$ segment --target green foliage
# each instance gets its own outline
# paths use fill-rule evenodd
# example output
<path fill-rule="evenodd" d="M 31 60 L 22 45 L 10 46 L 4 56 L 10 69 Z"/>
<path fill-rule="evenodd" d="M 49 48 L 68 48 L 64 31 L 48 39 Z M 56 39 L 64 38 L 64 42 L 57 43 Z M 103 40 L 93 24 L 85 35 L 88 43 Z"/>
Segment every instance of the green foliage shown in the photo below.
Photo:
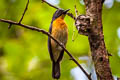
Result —
<path fill-rule="evenodd" d="M 51 74 L 52 70 L 51 71 L 52 68 L 50 59 L 47 47 L 47 36 L 43 34 L 16 26 L 12 26 L 12 27 L 9 31 L 7 28 L 8 24 L 0 22 L 0 80 L 52 80 Z M 106 45 L 107 48 L 109 52 L 113 55 L 110 59 L 111 66 L 113 74 L 120 77 L 120 70 L 118 65 L 120 65 L 120 57 L 116 54 L 118 54 L 118 49 L 120 45 L 120 39 L 118 38 L 117 31 L 118 27 L 120 27 L 120 22 L 119 24 L 120 18 L 120 13 L 119 9 L 120 7 L 120 3 L 116 2 L 115 2 L 112 8 L 108 9 L 104 7 L 103 12 L 103 27 Z M 51 22 L 52 16 L 52 15 L 55 11 L 55 9 L 40 1 L 41 0 L 30 0 L 30 3 L 28 9 L 22 22 L 24 24 L 25 24 L 38 27 L 47 31 L 48 31 Z M 65 20 L 68 26 L 69 34 L 68 42 L 66 48 L 77 58 L 83 55 L 88 55 L 89 51 L 89 47 L 88 38 L 84 36 L 82 36 L 78 34 L 76 29 L 75 28 L 73 19 L 72 19 L 68 16 L 66 16 Z M 19 21 L 24 10 L 27 0 L 0 0 L 0 18 L 8 19 L 16 21 Z M 69 56 L 65 53 L 64 59 L 63 60 L 61 64 L 61 79 L 59 80 L 73 80 L 72 75 L 71 77 L 70 70 L 75 67 L 76 67 L 75 63 L 69 60 Z M 71 0 L 71 2 L 70 3 L 69 0 L 60 0 L 60 2 L 57 6 L 64 9 L 71 9 L 70 12 L 71 12 L 75 15 L 74 11 L 75 13 L 74 5 L 76 4 L 77 8 L 81 14 L 85 13 L 84 5 L 80 4 L 80 0 Z M 73 43 L 72 39 L 72 35 L 74 38 L 77 36 L 77 37 Z M 75 33 L 74 37 L 73 34 L 74 29 Z M 82 63 L 82 60 L 78 62 Z M 70 4 L 65 4 L 68 3 Z"/>

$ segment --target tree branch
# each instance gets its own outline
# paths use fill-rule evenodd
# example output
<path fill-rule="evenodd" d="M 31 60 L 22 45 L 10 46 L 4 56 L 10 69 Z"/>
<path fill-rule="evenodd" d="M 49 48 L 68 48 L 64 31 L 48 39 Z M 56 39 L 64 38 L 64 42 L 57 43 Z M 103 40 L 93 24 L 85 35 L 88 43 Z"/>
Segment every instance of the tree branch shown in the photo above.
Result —
<path fill-rule="evenodd" d="M 79 13 L 78 15 L 78 9 L 77 11 L 76 5 L 74 6 L 75 10 L 76 17 L 78 17 Z"/>
<path fill-rule="evenodd" d="M 25 14 L 28 8 L 29 0 L 28 0 L 24 11 L 20 20 L 19 23 L 21 23 L 21 21 L 22 21 Z M 9 24 L 8 29 L 10 29 L 12 25 L 13 24 Z"/>
<path fill-rule="evenodd" d="M 60 8 L 59 8 L 49 3 L 45 0 L 42 0 L 42 2 L 44 2 L 50 6 L 56 9 L 62 9 Z M 75 20 L 76 19 L 74 15 L 73 14 L 68 12 L 68 13 L 66 14 Z"/>
<path fill-rule="evenodd" d="M 61 9 L 51 4 L 44 0 L 41 1 L 44 2 L 50 6 L 56 9 Z"/>
<path fill-rule="evenodd" d="M 19 23 L 21 23 L 21 21 L 22 21 L 25 14 L 28 8 L 29 2 L 29 0 L 28 0 L 24 11 L 20 20 Z"/>

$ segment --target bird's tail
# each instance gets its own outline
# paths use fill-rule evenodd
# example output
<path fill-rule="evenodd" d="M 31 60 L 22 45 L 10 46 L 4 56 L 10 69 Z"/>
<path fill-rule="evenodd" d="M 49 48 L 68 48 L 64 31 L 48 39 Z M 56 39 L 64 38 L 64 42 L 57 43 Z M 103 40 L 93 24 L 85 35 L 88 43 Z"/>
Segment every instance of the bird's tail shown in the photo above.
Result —
<path fill-rule="evenodd" d="M 59 79 L 60 77 L 60 66 L 59 62 L 53 62 L 52 71 L 52 77 L 55 79 Z"/>

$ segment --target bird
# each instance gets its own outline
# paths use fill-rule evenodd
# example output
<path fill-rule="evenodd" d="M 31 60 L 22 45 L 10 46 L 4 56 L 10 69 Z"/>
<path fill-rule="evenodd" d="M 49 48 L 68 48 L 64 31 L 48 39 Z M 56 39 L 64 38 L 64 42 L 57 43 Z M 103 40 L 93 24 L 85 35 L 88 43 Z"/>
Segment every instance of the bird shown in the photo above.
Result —
<path fill-rule="evenodd" d="M 68 38 L 68 29 L 67 25 L 64 20 L 65 17 L 67 13 L 70 9 L 65 10 L 61 9 L 57 9 L 53 15 L 49 30 L 49 32 L 51 35 L 53 37 L 65 46 L 66 46 L 66 45 Z M 56 42 L 49 37 L 48 38 L 48 49 L 52 63 L 52 77 L 55 79 L 59 79 L 60 77 L 60 73 L 61 75 L 60 70 L 60 63 L 63 57 L 64 51 L 64 49 L 59 46 Z"/>

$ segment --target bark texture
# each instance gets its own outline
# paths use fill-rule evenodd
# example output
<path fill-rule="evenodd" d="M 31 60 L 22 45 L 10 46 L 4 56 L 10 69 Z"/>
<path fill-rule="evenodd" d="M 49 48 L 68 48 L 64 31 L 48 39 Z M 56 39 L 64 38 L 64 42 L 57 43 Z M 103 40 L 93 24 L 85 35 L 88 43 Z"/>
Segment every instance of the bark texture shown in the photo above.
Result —
<path fill-rule="evenodd" d="M 90 29 L 88 31 L 88 37 L 91 51 L 92 57 L 94 63 L 97 76 L 98 80 L 113 80 L 113 78 L 110 67 L 109 62 L 108 53 L 105 46 L 103 31 L 102 20 L 102 8 L 103 0 L 84 0 L 86 9 L 86 16 L 89 16 L 90 18 Z"/>

